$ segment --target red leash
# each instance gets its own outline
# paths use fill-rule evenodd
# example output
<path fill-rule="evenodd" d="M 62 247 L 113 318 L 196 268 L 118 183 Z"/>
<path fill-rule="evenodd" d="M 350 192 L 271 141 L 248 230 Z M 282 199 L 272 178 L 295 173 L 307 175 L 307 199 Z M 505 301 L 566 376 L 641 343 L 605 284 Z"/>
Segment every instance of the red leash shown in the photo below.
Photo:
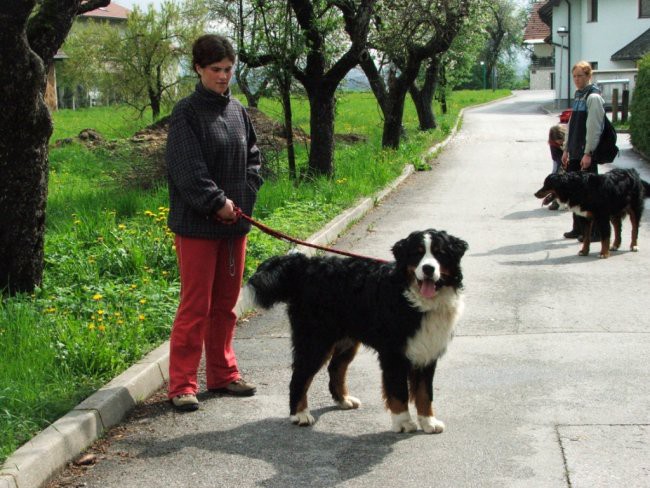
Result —
<path fill-rule="evenodd" d="M 243 213 L 239 207 L 235 207 L 235 212 L 238 218 L 242 218 L 258 228 L 265 233 L 271 236 L 284 241 L 293 243 L 313 248 L 324 251 L 351 257 L 377 261 L 383 263 L 388 263 L 389 261 L 372 257 L 360 255 L 315 244 L 297 239 L 267 226 L 259 222 L 247 215 Z"/>

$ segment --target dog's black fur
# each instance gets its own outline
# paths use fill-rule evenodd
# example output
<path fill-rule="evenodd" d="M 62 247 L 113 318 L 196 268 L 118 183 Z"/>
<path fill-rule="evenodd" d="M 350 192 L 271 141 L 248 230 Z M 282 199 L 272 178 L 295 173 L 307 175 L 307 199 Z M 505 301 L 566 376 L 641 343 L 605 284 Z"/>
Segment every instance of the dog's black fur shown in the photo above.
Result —
<path fill-rule="evenodd" d="M 387 408 L 392 412 L 393 430 L 410 432 L 417 428 L 408 412 L 409 392 L 415 402 L 420 424 L 425 432 L 433 433 L 442 432 L 445 425 L 434 417 L 432 406 L 432 385 L 437 359 L 443 354 L 455 323 L 462 311 L 462 276 L 460 261 L 467 248 L 466 242 L 443 231 L 429 230 L 413 233 L 393 246 L 394 262 L 386 263 L 360 258 L 310 257 L 298 253 L 274 257 L 261 264 L 247 283 L 256 304 L 266 309 L 279 302 L 287 303 L 292 332 L 293 356 L 293 373 L 290 385 L 290 413 L 292 421 L 300 425 L 311 425 L 314 421 L 307 408 L 307 391 L 314 376 L 329 358 L 329 389 L 335 401 L 344 409 L 357 408 L 360 404 L 359 400 L 348 395 L 345 379 L 347 369 L 362 342 L 377 351 L 383 378 L 384 396 Z"/>
<path fill-rule="evenodd" d="M 587 218 L 589 223 L 583 234 L 583 244 L 579 254 L 585 256 L 589 254 L 591 230 L 594 223 L 601 237 L 601 245 L 600 258 L 608 258 L 611 250 L 618 250 L 621 244 L 621 220 L 629 214 L 632 227 L 630 250 L 638 251 L 638 230 L 644 207 L 644 198 L 650 198 L 650 184 L 642 180 L 635 169 L 613 169 L 608 172 L 600 175 L 584 172 L 571 172 L 563 174 L 551 174 L 547 176 L 542 187 L 534 195 L 546 202 L 556 199 L 566 205 L 576 214 Z M 614 241 L 610 247 L 610 220 L 614 228 Z"/>

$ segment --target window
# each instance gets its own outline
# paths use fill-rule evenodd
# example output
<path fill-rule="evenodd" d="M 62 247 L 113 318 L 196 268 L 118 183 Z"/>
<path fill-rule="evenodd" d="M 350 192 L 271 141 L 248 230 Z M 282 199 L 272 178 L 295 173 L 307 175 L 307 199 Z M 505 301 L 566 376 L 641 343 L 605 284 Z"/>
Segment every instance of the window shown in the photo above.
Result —
<path fill-rule="evenodd" d="M 594 61 L 590 61 L 592 62 L 589 62 L 592 68 L 593 71 L 598 70 L 598 62 Z"/>
<path fill-rule="evenodd" d="M 639 17 L 641 18 L 646 17 L 650 17 L 650 0 L 639 0 Z"/>
<path fill-rule="evenodd" d="M 589 0 L 588 5 L 588 22 L 597 22 L 598 18 L 598 0 Z"/>

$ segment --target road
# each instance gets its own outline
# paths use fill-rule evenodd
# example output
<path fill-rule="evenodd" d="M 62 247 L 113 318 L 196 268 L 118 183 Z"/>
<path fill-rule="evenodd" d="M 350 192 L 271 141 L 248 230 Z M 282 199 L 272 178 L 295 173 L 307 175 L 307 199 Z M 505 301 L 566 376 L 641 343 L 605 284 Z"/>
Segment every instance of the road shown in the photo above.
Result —
<path fill-rule="evenodd" d="M 390 257 L 390 246 L 414 229 L 441 228 L 468 241 L 470 248 L 463 261 L 467 309 L 447 353 L 440 362 L 434 383 L 437 416 L 447 424 L 441 435 L 391 433 L 388 414 L 382 405 L 379 369 L 372 351 L 362 350 L 349 371 L 350 392 L 364 401 L 359 411 L 337 411 L 327 393 L 326 373 L 319 373 L 310 391 L 310 407 L 318 422 L 311 428 L 297 428 L 288 422 L 288 386 L 291 356 L 287 322 L 282 308 L 255 316 L 239 328 L 236 346 L 245 376 L 258 384 L 258 394 L 251 398 L 203 397 L 200 411 L 190 414 L 175 414 L 160 395 L 143 405 L 96 450 L 100 461 L 81 475 L 64 474 L 56 486 L 115 487 L 386 487 L 398 485 L 408 487 L 650 487 L 650 392 L 649 377 L 650 328 L 646 301 L 650 293 L 650 227 L 647 214 L 642 221 L 639 253 L 628 252 L 630 222 L 623 222 L 624 246 L 608 260 L 598 259 L 597 244 L 589 257 L 578 257 L 579 242 L 561 238 L 572 222 L 569 212 L 543 209 L 533 195 L 552 166 L 545 136 L 557 119 L 539 108 L 550 100 L 550 92 L 517 92 L 514 98 L 466 112 L 461 130 L 436 160 L 433 170 L 415 174 L 339 240 L 336 247 L 383 258 Z M 636 167 L 650 181 L 649 167 L 632 152 L 624 135 L 617 165 Z"/>

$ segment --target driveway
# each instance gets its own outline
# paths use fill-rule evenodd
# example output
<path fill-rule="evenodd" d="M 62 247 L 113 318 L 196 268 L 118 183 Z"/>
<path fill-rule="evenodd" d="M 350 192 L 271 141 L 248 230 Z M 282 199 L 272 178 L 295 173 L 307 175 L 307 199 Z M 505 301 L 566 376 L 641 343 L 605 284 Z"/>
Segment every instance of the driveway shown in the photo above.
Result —
<path fill-rule="evenodd" d="M 393 434 L 382 402 L 379 371 L 374 353 L 363 349 L 349 371 L 350 392 L 364 401 L 360 410 L 342 412 L 334 409 L 326 387 L 326 373 L 319 373 L 310 391 L 310 406 L 317 421 L 312 428 L 297 428 L 288 422 L 288 386 L 291 356 L 287 322 L 282 307 L 254 317 L 240 327 L 235 347 L 245 376 L 258 384 L 258 394 L 251 398 L 204 397 L 198 413 L 175 414 L 160 396 L 139 407 L 131 419 L 113 431 L 100 451 L 99 463 L 71 481 L 87 487 L 386 487 L 398 485 L 409 487 L 650 487 L 650 394 L 649 377 L 650 329 L 646 297 L 650 296 L 650 226 L 645 215 L 639 237 L 641 252 L 628 252 L 630 222 L 623 222 L 624 246 L 608 260 L 600 260 L 595 246 L 590 257 L 578 257 L 579 242 L 561 237 L 570 228 L 571 216 L 567 211 L 550 211 L 532 196 L 551 168 L 546 132 L 558 119 L 539 108 L 550 101 L 551 92 L 518 92 L 511 99 L 465 112 L 461 131 L 436 159 L 433 171 L 416 173 L 339 240 L 337 247 L 387 259 L 393 243 L 415 229 L 441 228 L 468 241 L 470 248 L 463 261 L 466 291 L 466 312 L 445 357 L 440 362 L 434 383 L 437 414 L 448 426 L 443 435 Z M 638 167 L 650 182 L 648 166 L 631 152 L 625 135 L 617 165 Z"/>

